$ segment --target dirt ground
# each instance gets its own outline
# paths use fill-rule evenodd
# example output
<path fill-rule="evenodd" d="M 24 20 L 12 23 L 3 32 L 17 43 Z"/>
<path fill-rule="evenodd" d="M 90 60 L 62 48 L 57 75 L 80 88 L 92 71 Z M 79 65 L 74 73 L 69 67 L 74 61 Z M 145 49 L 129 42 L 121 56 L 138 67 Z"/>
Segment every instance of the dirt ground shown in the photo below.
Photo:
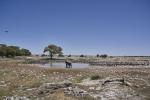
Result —
<path fill-rule="evenodd" d="M 118 67 L 108 67 L 104 66 L 100 67 L 101 66 L 90 67 L 86 69 L 67 69 L 43 68 L 36 66 L 32 66 L 24 64 L 22 64 L 12 61 L 14 62 L 1 61 L 0 64 L 0 100 L 5 100 L 9 98 L 9 100 L 12 100 L 16 98 L 21 98 L 21 100 L 150 100 L 150 67 L 143 66 L 139 67 L 131 67 L 133 66 L 127 67 Z M 61 82 L 66 81 L 67 81 L 71 82 L 72 85 L 68 87 L 65 86 L 61 87 L 59 86 Z M 73 90 L 69 90 L 68 89 L 69 93 L 65 94 L 65 90 L 70 88 Z M 80 92 L 75 94 L 71 92 L 69 91 L 71 91 L 78 91 Z M 45 89 L 45 84 L 51 84 L 49 85 L 48 85 Z M 98 77 L 94 79 L 93 77 Z M 53 86 L 51 85 L 53 82 Z M 79 94 L 84 94 L 82 95 Z"/>

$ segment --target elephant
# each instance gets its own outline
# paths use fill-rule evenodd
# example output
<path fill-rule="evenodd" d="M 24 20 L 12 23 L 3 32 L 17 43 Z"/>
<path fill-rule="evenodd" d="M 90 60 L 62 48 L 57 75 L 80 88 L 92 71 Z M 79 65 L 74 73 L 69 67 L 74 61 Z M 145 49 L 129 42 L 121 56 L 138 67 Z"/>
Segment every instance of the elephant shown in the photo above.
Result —
<path fill-rule="evenodd" d="M 66 68 L 72 68 L 72 63 L 68 61 L 65 61 L 66 65 Z"/>

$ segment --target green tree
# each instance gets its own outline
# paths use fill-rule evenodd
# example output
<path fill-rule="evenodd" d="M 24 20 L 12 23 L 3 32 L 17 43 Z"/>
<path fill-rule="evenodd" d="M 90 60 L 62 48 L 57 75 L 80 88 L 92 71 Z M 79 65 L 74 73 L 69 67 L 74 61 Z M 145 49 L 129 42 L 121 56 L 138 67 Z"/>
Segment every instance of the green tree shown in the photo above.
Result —
<path fill-rule="evenodd" d="M 8 46 L 4 44 L 0 44 L 0 56 L 2 57 L 6 56 L 4 57 L 8 57 L 21 56 L 30 56 L 31 54 L 31 52 L 29 50 L 25 49 L 20 49 L 20 47 L 16 46 Z"/>
<path fill-rule="evenodd" d="M 100 55 L 98 54 L 96 55 L 97 59 Z"/>
<path fill-rule="evenodd" d="M 0 44 L 0 47 L 7 47 L 7 45 L 5 44 Z"/>
<path fill-rule="evenodd" d="M 11 48 L 12 47 L 7 47 L 6 50 L 6 57 L 14 57 L 16 52 L 15 49 Z"/>
<path fill-rule="evenodd" d="M 20 51 L 20 47 L 16 46 L 8 46 L 8 47 L 13 49 L 14 51 L 15 49 L 15 56 L 22 56 Z"/>
<path fill-rule="evenodd" d="M 67 56 L 69 57 L 73 56 L 71 55 L 71 54 Z"/>
<path fill-rule="evenodd" d="M 56 54 L 63 55 L 62 50 L 62 48 L 53 44 L 49 45 L 48 46 L 44 48 L 44 52 L 49 52 L 49 55 L 51 59 L 53 58 L 54 54 Z"/>
<path fill-rule="evenodd" d="M 107 58 L 109 56 L 106 54 L 104 54 L 99 56 L 102 58 Z"/>
<path fill-rule="evenodd" d="M 0 47 L 0 56 L 2 57 L 6 56 L 6 51 L 7 53 L 6 48 L 7 47 Z"/>
<path fill-rule="evenodd" d="M 23 48 L 23 49 L 20 50 L 20 54 L 24 56 L 30 56 L 31 54 L 32 53 L 28 50 Z"/>
<path fill-rule="evenodd" d="M 2 57 L 6 56 L 7 50 L 7 45 L 5 44 L 0 44 L 0 56 Z"/>
<path fill-rule="evenodd" d="M 87 57 L 85 55 L 81 54 L 80 57 Z"/>

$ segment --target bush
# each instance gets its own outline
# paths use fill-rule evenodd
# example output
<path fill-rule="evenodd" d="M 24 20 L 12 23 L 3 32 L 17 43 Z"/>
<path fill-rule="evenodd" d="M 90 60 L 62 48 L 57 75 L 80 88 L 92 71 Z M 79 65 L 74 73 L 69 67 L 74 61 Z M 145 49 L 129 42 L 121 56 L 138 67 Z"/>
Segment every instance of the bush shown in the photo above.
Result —
<path fill-rule="evenodd" d="M 109 56 L 106 54 L 104 54 L 99 56 L 102 58 L 107 58 Z"/>
<path fill-rule="evenodd" d="M 68 57 L 71 57 L 71 55 L 68 55 Z"/>
<path fill-rule="evenodd" d="M 43 54 L 42 53 L 41 57 L 45 57 L 47 55 Z"/>
<path fill-rule="evenodd" d="M 81 54 L 80 57 L 87 57 L 85 55 Z"/>
<path fill-rule="evenodd" d="M 64 55 L 63 54 L 59 54 L 58 57 L 64 57 Z"/>
<path fill-rule="evenodd" d="M 93 75 L 92 77 L 91 75 L 91 80 L 97 80 L 101 78 L 99 75 Z"/>
<path fill-rule="evenodd" d="M 100 57 L 99 53 L 98 55 L 97 53 L 96 57 Z"/>

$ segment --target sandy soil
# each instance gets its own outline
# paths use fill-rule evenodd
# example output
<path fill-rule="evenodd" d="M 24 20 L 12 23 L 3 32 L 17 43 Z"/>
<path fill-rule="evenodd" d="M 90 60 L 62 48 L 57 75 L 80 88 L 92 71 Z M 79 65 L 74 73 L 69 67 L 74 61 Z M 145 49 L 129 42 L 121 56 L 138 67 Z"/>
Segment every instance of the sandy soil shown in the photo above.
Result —
<path fill-rule="evenodd" d="M 135 100 L 149 100 L 150 98 L 150 67 L 146 66 L 138 67 L 124 67 L 105 67 L 103 66 L 91 67 L 87 69 L 53 69 L 43 68 L 36 66 L 31 66 L 14 62 L 2 62 L 1 60 L 0 65 L 0 99 L 13 98 L 24 98 L 21 100 L 31 100 L 35 99 L 36 100 L 38 99 L 43 100 L 111 100 L 120 100 L 124 99 Z M 72 88 L 76 87 L 86 92 L 86 96 L 78 96 L 71 94 L 64 94 L 64 88 L 59 88 L 58 88 L 54 90 L 49 90 L 46 92 L 42 92 L 46 90 L 41 90 L 43 91 L 39 93 L 39 88 L 40 90 L 42 85 L 46 83 L 54 83 L 58 84 L 63 81 L 67 81 L 66 80 L 71 82 L 72 84 Z M 91 77 L 96 75 L 100 77 L 99 78 L 95 80 L 91 80 Z M 117 79 L 121 79 L 125 80 L 123 82 Z M 65 87 L 65 89 L 68 88 L 70 87 Z M 45 88 L 43 89 L 47 89 L 49 88 Z"/>

